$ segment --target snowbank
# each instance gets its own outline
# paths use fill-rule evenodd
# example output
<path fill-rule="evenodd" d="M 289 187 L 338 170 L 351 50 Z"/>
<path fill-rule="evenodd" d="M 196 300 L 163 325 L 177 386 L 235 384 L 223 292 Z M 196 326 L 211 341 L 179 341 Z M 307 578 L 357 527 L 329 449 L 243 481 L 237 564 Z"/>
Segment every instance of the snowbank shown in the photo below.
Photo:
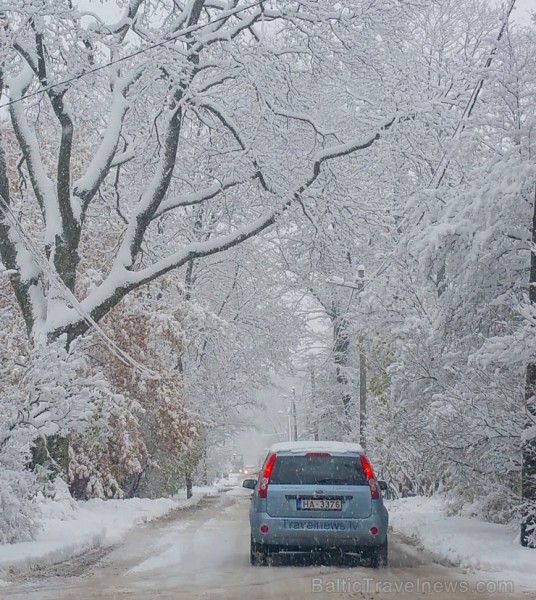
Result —
<path fill-rule="evenodd" d="M 162 516 L 174 509 L 190 506 L 199 502 L 203 496 L 218 494 L 218 486 L 194 487 L 193 497 L 187 500 L 185 496 L 178 495 L 172 499 L 161 499 L 91 500 L 83 502 L 76 502 L 65 496 L 58 500 L 42 500 L 38 506 L 42 516 L 40 520 L 43 526 L 35 541 L 0 546 L 0 574 L 10 572 L 39 568 L 67 560 L 94 549 L 115 544 L 134 526 Z M 0 588 L 7 583 L 0 578 Z"/>
<path fill-rule="evenodd" d="M 394 531 L 414 539 L 424 548 L 441 560 L 476 571 L 486 571 L 488 578 L 492 572 L 494 578 L 511 581 L 516 585 L 536 589 L 536 550 L 521 547 L 519 543 L 519 529 L 511 526 L 488 523 L 471 518 L 447 516 L 443 509 L 444 501 L 441 497 L 433 498 L 414 497 L 386 502 L 390 515 L 390 521 Z"/>

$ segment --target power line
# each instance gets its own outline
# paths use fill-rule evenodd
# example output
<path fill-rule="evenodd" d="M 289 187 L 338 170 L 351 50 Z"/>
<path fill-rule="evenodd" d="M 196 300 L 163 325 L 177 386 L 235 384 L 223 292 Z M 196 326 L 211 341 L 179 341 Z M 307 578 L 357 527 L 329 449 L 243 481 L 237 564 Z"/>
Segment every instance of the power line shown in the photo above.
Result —
<path fill-rule="evenodd" d="M 0 105 L 0 109 L 8 107 L 16 103 L 35 96 L 45 93 L 54 88 L 62 86 L 124 61 L 142 54 L 156 48 L 177 40 L 196 31 L 228 18 L 250 8 L 263 4 L 265 0 L 258 0 L 255 2 L 245 6 L 239 7 L 216 18 L 209 23 L 199 24 L 191 26 L 181 31 L 176 35 L 157 43 L 155 43 L 139 50 L 99 66 L 95 67 L 75 76 L 47 86 L 39 90 L 30 93 Z"/>

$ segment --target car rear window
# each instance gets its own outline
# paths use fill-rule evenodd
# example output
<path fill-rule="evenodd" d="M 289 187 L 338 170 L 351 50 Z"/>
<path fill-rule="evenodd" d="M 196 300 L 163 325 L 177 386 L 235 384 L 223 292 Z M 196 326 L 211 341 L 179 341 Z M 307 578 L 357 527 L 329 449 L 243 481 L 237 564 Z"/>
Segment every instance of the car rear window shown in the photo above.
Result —
<path fill-rule="evenodd" d="M 355 456 L 283 456 L 277 455 L 270 479 L 270 484 L 292 484 L 315 485 L 364 485 L 368 483 L 359 458 Z"/>

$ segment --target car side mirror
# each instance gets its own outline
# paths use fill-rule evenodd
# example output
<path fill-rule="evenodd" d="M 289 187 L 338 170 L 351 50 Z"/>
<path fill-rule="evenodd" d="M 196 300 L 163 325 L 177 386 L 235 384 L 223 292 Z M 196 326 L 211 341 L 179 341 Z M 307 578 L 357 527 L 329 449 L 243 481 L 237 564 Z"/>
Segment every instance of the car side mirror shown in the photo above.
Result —
<path fill-rule="evenodd" d="M 381 480 L 379 480 L 378 483 L 380 490 L 385 491 L 387 491 L 388 487 L 387 483 L 385 481 Z"/>
<path fill-rule="evenodd" d="M 254 489 L 257 483 L 258 482 L 254 479 L 245 479 L 242 484 L 242 487 L 249 489 Z"/>

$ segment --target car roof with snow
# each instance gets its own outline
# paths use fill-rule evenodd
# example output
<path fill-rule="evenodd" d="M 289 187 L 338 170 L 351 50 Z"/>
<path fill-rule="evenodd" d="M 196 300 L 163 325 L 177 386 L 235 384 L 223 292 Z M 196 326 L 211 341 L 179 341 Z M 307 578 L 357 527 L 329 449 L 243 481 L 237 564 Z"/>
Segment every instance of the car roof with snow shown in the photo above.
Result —
<path fill-rule="evenodd" d="M 362 448 L 358 443 L 331 441 L 297 441 L 295 442 L 286 442 L 273 444 L 270 449 L 270 453 L 303 453 L 312 451 L 317 452 L 344 453 L 354 453 L 359 454 L 364 452 Z"/>

